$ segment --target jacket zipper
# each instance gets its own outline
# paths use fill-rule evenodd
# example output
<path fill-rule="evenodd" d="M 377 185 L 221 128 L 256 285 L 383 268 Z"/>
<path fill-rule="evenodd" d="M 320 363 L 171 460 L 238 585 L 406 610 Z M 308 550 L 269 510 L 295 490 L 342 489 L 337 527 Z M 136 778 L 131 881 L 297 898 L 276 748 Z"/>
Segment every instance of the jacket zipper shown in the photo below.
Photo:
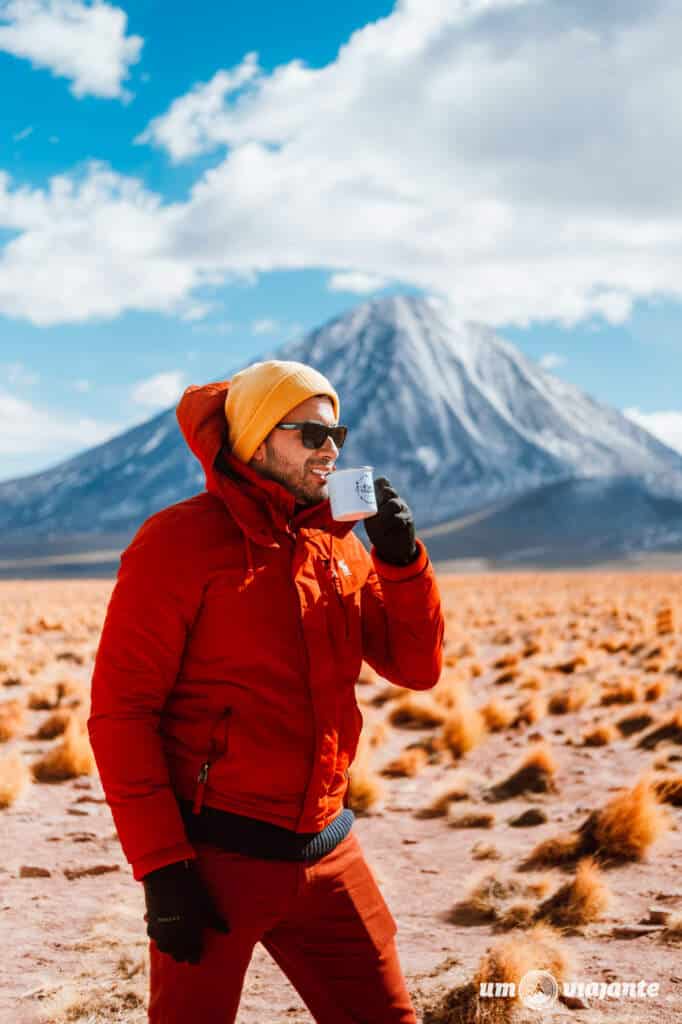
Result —
<path fill-rule="evenodd" d="M 315 705 L 312 687 L 310 680 L 310 665 L 301 612 L 300 600 L 296 583 L 291 571 L 296 554 L 297 540 L 296 528 L 293 524 L 293 520 L 288 521 L 289 535 L 293 541 L 292 563 L 290 568 L 289 577 L 293 590 L 296 603 L 300 645 L 304 660 L 306 680 L 310 697 L 310 704 L 314 727 L 315 744 L 317 747 L 317 722 L 315 714 Z M 311 781 L 315 770 L 315 760 L 314 760 L 303 797 L 302 809 L 297 822 L 297 828 L 300 823 L 304 813 Z"/>
<path fill-rule="evenodd" d="M 343 618 L 345 630 L 345 639 L 348 640 L 350 636 L 350 631 L 348 619 L 348 613 L 342 587 L 339 578 L 338 574 L 329 559 L 324 559 L 326 570 L 332 583 L 332 587 L 338 601 Z"/>
<path fill-rule="evenodd" d="M 211 736 L 209 754 L 207 758 L 202 764 L 198 775 L 192 809 L 193 814 L 199 814 L 202 806 L 210 768 L 211 764 L 226 752 L 227 744 L 227 732 L 229 719 L 233 708 L 229 707 L 223 711 L 218 722 L 214 725 Z M 220 745 L 216 740 L 216 734 L 222 725 L 224 733 L 224 742 Z"/>

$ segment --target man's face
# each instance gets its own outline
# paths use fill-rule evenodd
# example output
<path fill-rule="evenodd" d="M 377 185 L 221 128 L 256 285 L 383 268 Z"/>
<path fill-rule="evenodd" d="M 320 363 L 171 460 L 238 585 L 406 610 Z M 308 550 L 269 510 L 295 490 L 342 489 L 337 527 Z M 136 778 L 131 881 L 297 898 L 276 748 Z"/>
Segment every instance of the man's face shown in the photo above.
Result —
<path fill-rule="evenodd" d="M 314 450 L 305 448 L 302 442 L 300 430 L 283 430 L 275 428 L 254 453 L 250 466 L 263 476 L 277 481 L 293 494 L 299 503 L 310 505 L 323 501 L 329 496 L 325 478 L 334 466 L 338 455 L 338 449 L 331 438 L 327 437 L 322 448 Z M 334 410 L 331 400 L 324 396 L 315 396 L 305 400 L 282 417 L 282 422 L 300 422 L 309 420 L 335 426 Z"/>

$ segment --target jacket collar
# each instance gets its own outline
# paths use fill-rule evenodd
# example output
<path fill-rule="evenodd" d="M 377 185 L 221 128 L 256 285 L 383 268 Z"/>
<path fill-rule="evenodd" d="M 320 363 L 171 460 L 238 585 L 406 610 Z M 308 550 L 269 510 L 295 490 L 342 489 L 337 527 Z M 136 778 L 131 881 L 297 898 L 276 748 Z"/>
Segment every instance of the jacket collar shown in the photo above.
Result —
<path fill-rule="evenodd" d="M 222 499 L 244 533 L 254 542 L 267 546 L 273 546 L 275 542 L 274 531 L 286 531 L 288 527 L 327 532 L 337 537 L 344 537 L 354 528 L 355 522 L 339 522 L 332 517 L 329 499 L 297 510 L 295 496 L 278 482 L 261 476 L 247 464 L 238 459 L 224 447 L 215 458 L 214 471 L 207 480 L 208 490 Z"/>

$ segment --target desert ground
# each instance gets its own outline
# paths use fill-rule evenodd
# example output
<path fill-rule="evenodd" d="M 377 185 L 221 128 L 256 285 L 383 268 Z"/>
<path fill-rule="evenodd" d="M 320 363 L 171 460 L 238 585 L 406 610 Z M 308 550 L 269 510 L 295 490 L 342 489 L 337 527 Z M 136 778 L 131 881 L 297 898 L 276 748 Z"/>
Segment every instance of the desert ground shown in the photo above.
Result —
<path fill-rule="evenodd" d="M 445 668 L 437 687 L 420 695 L 397 687 L 364 668 L 356 691 L 365 725 L 351 776 L 351 804 L 358 815 L 354 828 L 399 927 L 397 941 L 408 984 L 422 1024 L 466 1024 L 520 1020 L 671 1024 L 682 1015 L 682 884 L 680 880 L 682 787 L 682 572 L 610 571 L 439 575 L 446 612 Z M 123 857 L 84 730 L 94 654 L 113 580 L 0 582 L 0 909 L 4 950 L 0 962 L 0 1021 L 12 1024 L 145 1022 L 148 976 L 143 891 Z M 298 995 L 260 946 L 249 968 L 238 1020 L 242 1024 L 304 1024 L 312 1019 Z M 479 998 L 481 982 L 514 982 L 532 969 L 549 970 L 558 982 L 602 983 L 602 990 L 557 1000 L 544 1012 L 527 1009 L 518 998 Z M 659 988 L 637 998 L 617 994 L 618 983 L 642 981 Z"/>

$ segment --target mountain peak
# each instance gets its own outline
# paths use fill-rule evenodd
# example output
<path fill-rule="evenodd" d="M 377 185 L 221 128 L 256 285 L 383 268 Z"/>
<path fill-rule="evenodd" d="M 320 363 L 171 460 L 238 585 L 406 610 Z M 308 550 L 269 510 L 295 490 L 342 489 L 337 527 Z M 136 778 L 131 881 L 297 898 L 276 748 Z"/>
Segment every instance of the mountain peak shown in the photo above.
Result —
<path fill-rule="evenodd" d="M 455 320 L 444 301 L 428 297 L 397 295 L 369 300 L 266 356 L 308 362 L 329 377 L 341 397 L 341 420 L 351 428 L 338 465 L 372 464 L 377 474 L 387 475 L 413 507 L 419 525 L 425 527 L 504 502 L 542 486 L 574 478 L 633 475 L 655 483 L 659 493 L 682 493 L 682 457 L 620 414 L 550 374 L 488 328 Z M 153 512 L 203 488 L 203 473 L 178 432 L 172 409 L 141 426 L 41 474 L 0 485 L 0 526 L 7 532 L 23 534 L 130 530 Z"/>

